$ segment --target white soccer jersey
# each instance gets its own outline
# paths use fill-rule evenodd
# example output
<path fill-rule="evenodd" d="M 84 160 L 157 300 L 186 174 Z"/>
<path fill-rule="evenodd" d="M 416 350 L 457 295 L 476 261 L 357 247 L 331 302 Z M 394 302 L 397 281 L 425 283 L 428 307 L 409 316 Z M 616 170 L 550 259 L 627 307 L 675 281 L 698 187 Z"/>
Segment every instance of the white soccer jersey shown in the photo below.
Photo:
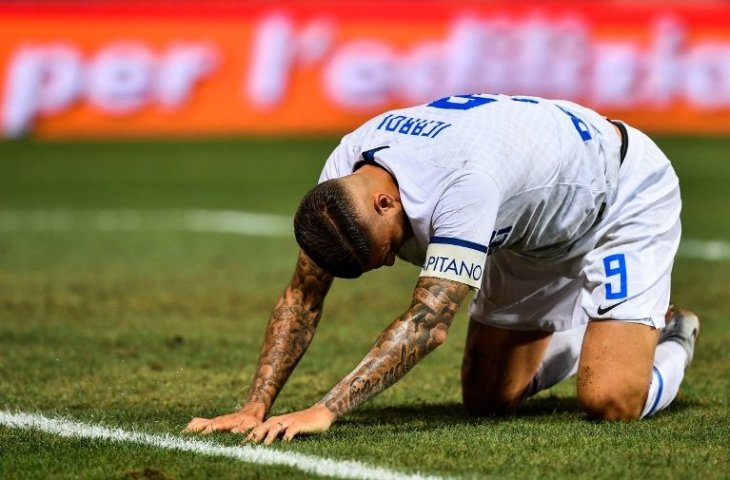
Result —
<path fill-rule="evenodd" d="M 370 120 L 344 138 L 328 159 L 319 182 L 351 174 L 359 161 L 373 162 L 388 170 L 397 180 L 404 209 L 415 235 L 400 250 L 399 257 L 423 267 L 420 275 L 445 278 L 480 287 L 487 255 L 499 247 L 537 258 L 556 258 L 586 253 L 571 250 L 577 240 L 598 221 L 615 198 L 621 142 L 612 125 L 596 112 L 573 103 L 533 97 L 479 94 L 447 97 L 424 105 L 386 112 Z"/>

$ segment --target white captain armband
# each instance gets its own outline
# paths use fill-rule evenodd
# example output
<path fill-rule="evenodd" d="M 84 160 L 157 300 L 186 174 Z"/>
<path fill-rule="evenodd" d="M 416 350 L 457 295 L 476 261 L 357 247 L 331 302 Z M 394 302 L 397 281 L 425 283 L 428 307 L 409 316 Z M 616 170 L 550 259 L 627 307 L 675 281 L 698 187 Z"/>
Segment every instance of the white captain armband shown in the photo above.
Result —
<path fill-rule="evenodd" d="M 484 273 L 484 266 L 486 261 L 488 248 L 480 244 L 454 238 L 440 237 L 433 237 L 428 247 L 425 262 L 420 273 L 420 277 L 433 277 L 442 278 L 466 284 L 479 290 Z"/>

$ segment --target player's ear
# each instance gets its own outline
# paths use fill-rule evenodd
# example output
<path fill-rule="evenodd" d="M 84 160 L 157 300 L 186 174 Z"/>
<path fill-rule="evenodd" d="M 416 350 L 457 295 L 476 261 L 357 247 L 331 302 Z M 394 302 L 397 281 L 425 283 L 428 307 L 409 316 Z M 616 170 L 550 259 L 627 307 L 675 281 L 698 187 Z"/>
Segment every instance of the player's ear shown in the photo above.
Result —
<path fill-rule="evenodd" d="M 375 198 L 375 208 L 378 213 L 381 214 L 385 213 L 388 210 L 394 208 L 396 203 L 393 197 L 385 193 L 378 193 Z"/>

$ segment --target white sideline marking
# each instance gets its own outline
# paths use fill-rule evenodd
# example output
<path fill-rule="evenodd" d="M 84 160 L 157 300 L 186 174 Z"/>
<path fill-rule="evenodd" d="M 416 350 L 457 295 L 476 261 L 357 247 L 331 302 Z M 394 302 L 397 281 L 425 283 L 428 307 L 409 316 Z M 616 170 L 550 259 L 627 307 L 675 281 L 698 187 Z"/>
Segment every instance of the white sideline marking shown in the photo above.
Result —
<path fill-rule="evenodd" d="M 259 446 L 225 446 L 208 441 L 167 435 L 157 435 L 106 427 L 57 418 L 49 418 L 39 414 L 15 413 L 0 410 L 0 424 L 11 428 L 26 429 L 35 429 L 64 437 L 93 439 L 133 443 L 169 450 L 174 450 L 210 456 L 225 457 L 252 464 L 286 466 L 319 476 L 349 479 L 423 480 L 444 480 L 444 477 L 428 476 L 417 474 L 407 474 L 369 465 L 356 461 L 343 461 L 324 458 L 299 453 L 276 450 Z"/>
<path fill-rule="evenodd" d="M 293 233 L 292 220 L 289 216 L 225 210 L 46 210 L 0 210 L 0 232 L 35 231 L 39 232 L 81 230 L 93 230 L 109 232 L 120 231 L 189 231 L 209 233 L 222 233 L 253 236 L 276 237 L 291 237 Z M 718 261 L 730 260 L 730 243 L 721 241 L 711 241 L 691 239 L 683 239 L 677 255 L 681 257 Z"/>
<path fill-rule="evenodd" d="M 690 258 L 695 258 L 709 260 L 730 260 L 730 243 L 721 241 L 706 241 L 690 239 L 686 239 L 681 242 L 678 254 L 683 257 Z"/>
<path fill-rule="evenodd" d="M 115 231 L 190 231 L 276 237 L 287 237 L 293 234 L 292 220 L 289 216 L 222 210 L 156 210 L 148 211 L 126 210 L 56 210 L 0 211 L 0 232 L 31 231 L 47 232 L 52 231 L 86 230 Z"/>

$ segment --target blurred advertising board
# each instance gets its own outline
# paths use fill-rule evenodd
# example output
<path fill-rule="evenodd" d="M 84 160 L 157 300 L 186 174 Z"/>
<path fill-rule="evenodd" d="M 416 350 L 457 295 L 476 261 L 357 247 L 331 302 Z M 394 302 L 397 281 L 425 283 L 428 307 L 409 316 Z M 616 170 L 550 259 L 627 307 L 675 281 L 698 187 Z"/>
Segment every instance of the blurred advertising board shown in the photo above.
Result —
<path fill-rule="evenodd" d="M 380 1 L 234 2 L 215 0 L 207 2 L 28 2 L 0 5 L 0 136 L 30 135 L 41 138 L 261 134 L 300 134 L 344 132 L 380 111 L 455 94 L 481 92 L 522 94 L 569 99 L 597 108 L 600 112 L 654 132 L 691 133 L 730 133 L 730 3 L 567 2 Z"/>

